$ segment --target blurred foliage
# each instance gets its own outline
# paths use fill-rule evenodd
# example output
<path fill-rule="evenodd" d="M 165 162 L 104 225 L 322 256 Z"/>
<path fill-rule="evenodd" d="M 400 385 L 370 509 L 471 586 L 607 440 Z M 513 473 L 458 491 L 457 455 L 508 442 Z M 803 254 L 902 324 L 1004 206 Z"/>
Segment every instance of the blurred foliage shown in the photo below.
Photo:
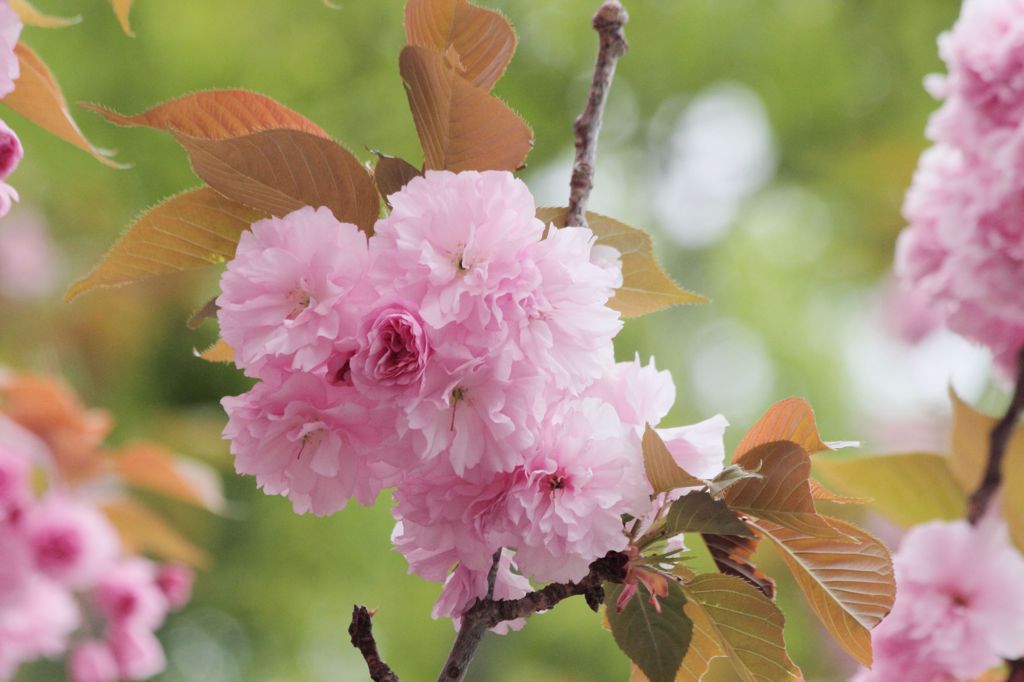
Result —
<path fill-rule="evenodd" d="M 939 69 L 934 37 L 953 22 L 959 8 L 956 0 L 628 0 L 630 52 L 621 63 L 606 120 L 595 193 L 621 197 L 613 216 L 654 233 L 660 257 L 683 285 L 713 299 L 708 306 L 679 308 L 631 322 L 617 344 L 621 358 L 656 354 L 660 367 L 671 369 L 680 391 L 671 424 L 694 422 L 720 409 L 693 378 L 707 358 L 726 357 L 699 350 L 741 331 L 763 350 L 769 366 L 757 368 L 765 401 L 730 415 L 732 444 L 771 401 L 801 394 L 815 406 L 825 438 L 858 437 L 858 414 L 850 404 L 848 380 L 837 351 L 844 311 L 890 269 L 901 199 L 924 141 L 922 129 L 933 104 L 921 87 L 922 76 Z M 64 373 L 89 403 L 113 409 L 120 425 L 114 440 L 143 435 L 217 464 L 225 475 L 232 512 L 224 520 L 186 509 L 169 509 L 215 557 L 215 569 L 199 578 L 194 603 L 163 630 L 171 662 L 163 681 L 360 681 L 366 674 L 345 633 L 353 602 L 379 608 L 375 629 L 384 655 L 407 680 L 433 679 L 453 637 L 451 626 L 428 618 L 438 586 L 405 575 L 405 561 L 389 547 L 391 521 L 384 500 L 373 509 L 353 508 L 328 519 L 295 516 L 286 500 L 260 495 L 252 479 L 235 476 L 218 432 L 223 422 L 217 399 L 246 389 L 246 380 L 229 367 L 207 365 L 191 354 L 215 338 L 213 325 L 189 333 L 183 322 L 214 291 L 217 273 L 169 277 L 131 288 L 93 292 L 68 307 L 55 297 L 29 306 L 0 301 L 0 362 L 25 369 Z M 26 29 L 24 39 L 51 65 L 71 102 L 87 100 L 131 114 L 181 93 L 212 87 L 245 87 L 265 93 L 309 116 L 367 161 L 367 146 L 421 162 L 396 62 L 403 39 L 401 0 L 344 0 L 336 11 L 315 0 L 138 0 L 132 13 L 135 40 L 124 36 L 106 0 L 38 0 L 41 10 L 85 18 L 80 25 L 57 31 Z M 175 141 L 154 131 L 117 129 L 80 109 L 75 114 L 89 137 L 135 167 L 114 171 L 10 114 L 3 117 L 20 132 L 28 155 L 13 180 L 26 202 L 44 215 L 65 255 L 65 282 L 84 273 L 136 214 L 169 195 L 199 185 Z M 778 174 L 741 210 L 728 238 L 699 250 L 675 249 L 652 216 L 648 184 L 664 167 L 673 120 L 697 92 L 720 81 L 740 82 L 762 98 L 778 149 Z M 519 29 L 519 52 L 497 90 L 536 130 L 526 181 L 570 153 L 570 124 L 582 105 L 596 47 L 589 20 L 598 0 L 491 0 Z M 629 664 L 580 599 L 532 620 L 525 632 L 487 639 L 470 678 L 478 680 L 625 680 Z M 811 681 L 841 679 L 851 671 L 848 659 L 823 641 L 792 583 L 779 588 L 791 654 Z M 718 362 L 712 381 L 745 387 L 747 365 Z M 23 680 L 53 680 L 54 668 L 43 665 L 24 672 Z M 765 203 L 783 219 L 757 218 Z"/>

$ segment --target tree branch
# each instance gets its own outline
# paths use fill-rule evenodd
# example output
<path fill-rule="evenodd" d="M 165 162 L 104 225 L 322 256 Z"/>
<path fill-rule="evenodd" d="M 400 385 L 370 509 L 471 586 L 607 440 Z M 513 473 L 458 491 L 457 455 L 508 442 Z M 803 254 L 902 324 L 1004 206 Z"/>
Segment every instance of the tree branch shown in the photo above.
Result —
<path fill-rule="evenodd" d="M 399 682 L 399 678 L 384 661 L 380 658 L 372 631 L 372 621 L 370 612 L 363 606 L 353 605 L 352 621 L 348 630 L 352 644 L 362 655 L 367 665 L 370 677 L 375 682 Z"/>
<path fill-rule="evenodd" d="M 599 36 L 599 47 L 593 78 L 585 108 L 574 124 L 574 131 L 576 152 L 570 185 L 570 197 L 566 224 L 570 226 L 587 226 L 586 207 L 593 184 L 598 138 L 602 122 L 603 113 L 618 60 L 629 50 L 623 28 L 628 19 L 628 14 L 619 0 L 606 0 L 593 17 L 592 23 Z"/>
<path fill-rule="evenodd" d="M 1010 440 L 1024 407 L 1024 346 L 1018 354 L 1018 370 L 1013 397 L 1006 413 L 993 429 L 990 435 L 990 443 L 988 461 L 982 482 L 969 499 L 968 521 L 975 525 L 984 515 L 992 498 L 997 492 L 1002 482 L 1002 463 Z"/>
<path fill-rule="evenodd" d="M 589 573 L 578 582 L 554 583 L 515 600 L 498 600 L 488 599 L 478 600 L 463 616 L 460 630 L 449 656 L 438 678 L 438 682 L 458 682 L 463 680 L 469 665 L 486 631 L 504 622 L 526 617 L 534 613 L 551 609 L 564 599 L 577 595 L 584 595 L 589 606 L 596 611 L 605 599 L 602 585 L 606 582 L 621 582 L 625 579 L 628 557 L 622 552 L 609 552 L 606 556 L 591 563 Z"/>

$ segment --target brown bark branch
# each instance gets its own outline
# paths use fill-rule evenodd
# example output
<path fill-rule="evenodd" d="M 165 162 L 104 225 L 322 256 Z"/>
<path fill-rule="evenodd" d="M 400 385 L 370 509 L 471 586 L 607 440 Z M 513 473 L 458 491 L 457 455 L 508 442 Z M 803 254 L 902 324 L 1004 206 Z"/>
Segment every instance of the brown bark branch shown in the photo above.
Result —
<path fill-rule="evenodd" d="M 372 621 L 370 612 L 364 607 L 355 605 L 353 609 L 352 621 L 348 630 L 352 644 L 362 655 L 366 663 L 370 677 L 375 682 L 399 682 L 399 678 L 384 661 L 380 658 L 372 631 Z"/>
<path fill-rule="evenodd" d="M 460 630 L 449 656 L 438 678 L 438 682 L 458 682 L 464 679 L 467 670 L 486 631 L 504 622 L 525 617 L 538 612 L 548 610 L 567 598 L 578 595 L 584 595 L 589 606 L 596 611 L 605 599 L 602 585 L 606 582 L 621 582 L 625 579 L 628 557 L 620 552 L 609 552 L 606 556 L 593 562 L 590 566 L 590 572 L 578 582 L 554 583 L 515 600 L 497 600 L 489 599 L 477 600 L 463 616 Z"/>
<path fill-rule="evenodd" d="M 1024 346 L 1018 354 L 1018 369 L 1014 392 L 1009 406 L 1004 416 L 991 431 L 988 461 L 982 482 L 969 499 L 967 519 L 974 525 L 984 516 L 993 496 L 998 492 L 1002 482 L 1002 465 L 1009 442 L 1024 408 Z"/>
<path fill-rule="evenodd" d="M 587 226 L 586 209 L 593 183 L 598 139 L 603 113 L 618 60 L 629 50 L 623 28 L 628 19 L 628 14 L 619 0 L 606 0 L 594 15 L 592 23 L 599 36 L 599 47 L 593 78 L 585 108 L 575 122 L 574 131 L 576 152 L 570 185 L 570 197 L 566 224 L 570 226 Z"/>

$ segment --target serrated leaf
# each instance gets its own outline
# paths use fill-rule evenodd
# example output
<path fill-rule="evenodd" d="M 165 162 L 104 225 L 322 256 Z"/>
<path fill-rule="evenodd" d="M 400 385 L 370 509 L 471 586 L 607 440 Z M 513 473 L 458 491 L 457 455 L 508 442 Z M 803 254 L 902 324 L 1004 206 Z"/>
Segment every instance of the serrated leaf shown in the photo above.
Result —
<path fill-rule="evenodd" d="M 742 480 L 731 487 L 722 495 L 732 510 L 788 526 L 809 535 L 834 538 L 843 537 L 830 524 L 817 514 L 809 484 L 811 465 L 810 457 L 802 447 L 792 441 L 775 441 L 756 446 L 737 460 L 737 464 L 744 469 L 758 472 L 762 477 Z"/>
<path fill-rule="evenodd" d="M 110 159 L 112 152 L 98 148 L 88 141 L 72 117 L 63 94 L 53 74 L 40 57 L 23 43 L 19 42 L 14 51 L 19 61 L 20 73 L 15 90 L 3 98 L 3 103 L 33 123 L 90 154 L 105 165 L 116 168 L 127 167 Z"/>
<path fill-rule="evenodd" d="M 680 467 L 676 462 L 662 439 L 650 425 L 646 425 L 642 441 L 642 448 L 645 472 L 655 494 L 688 487 L 701 487 L 705 485 L 704 481 L 691 475 Z"/>
<path fill-rule="evenodd" d="M 872 507 L 898 524 L 909 526 L 936 519 L 960 519 L 966 514 L 966 496 L 957 484 L 950 469 L 948 458 L 941 455 L 925 453 L 906 453 L 891 455 L 856 457 L 842 460 L 819 458 L 814 461 L 814 470 L 834 488 L 845 493 L 872 498 Z"/>
<path fill-rule="evenodd" d="M 847 540 L 824 539 L 807 535 L 783 526 L 762 520 L 750 520 L 751 524 L 774 543 L 815 613 L 838 644 L 864 666 L 871 667 L 872 655 L 870 631 L 891 611 L 896 591 L 892 562 L 888 551 L 882 543 L 858 527 L 841 520 L 829 518 L 828 522 L 843 533 Z"/>
<path fill-rule="evenodd" d="M 374 171 L 374 180 L 382 197 L 387 201 L 387 197 L 400 191 L 411 180 L 422 175 L 421 171 L 401 158 L 389 156 L 378 152 L 378 159 Z"/>
<path fill-rule="evenodd" d="M 127 444 L 113 454 L 113 470 L 128 484 L 152 492 L 213 511 L 222 511 L 224 502 L 223 497 L 217 490 L 211 490 L 207 484 L 211 477 L 205 476 L 200 478 L 194 475 L 200 463 L 180 458 L 164 448 L 150 443 L 139 442 Z"/>
<path fill-rule="evenodd" d="M 81 16 L 69 17 L 59 17 L 45 14 L 39 10 L 27 0 L 10 0 L 10 6 L 18 15 L 21 21 L 26 25 L 44 28 L 62 28 L 74 25 L 81 22 Z"/>
<path fill-rule="evenodd" d="M 156 513 L 136 500 L 126 498 L 105 504 L 100 508 L 118 532 L 125 549 L 128 553 L 150 552 L 161 558 L 174 561 L 180 561 L 199 568 L 205 568 L 210 562 L 205 552 L 190 542 Z"/>
<path fill-rule="evenodd" d="M 425 168 L 430 169 L 445 169 L 453 171 L 476 170 L 516 170 L 522 166 L 533 145 L 533 134 L 528 125 L 499 99 L 459 76 L 443 55 L 426 48 L 409 46 L 401 52 L 399 64 L 415 125 L 424 152 Z"/>
<path fill-rule="evenodd" d="M 736 672 L 744 682 L 785 682 L 802 679 L 799 670 L 787 654 L 783 633 L 784 617 L 775 604 L 756 589 L 738 578 L 723 575 L 705 574 L 697 577 L 683 587 L 687 597 L 686 613 L 696 615 L 697 610 L 702 612 L 701 625 L 711 631 L 703 633 L 716 642 L 720 650 L 726 655 Z"/>
<path fill-rule="evenodd" d="M 753 471 L 749 471 L 737 465 L 731 465 L 726 467 L 709 482 L 709 490 L 712 495 L 716 497 L 740 481 L 747 479 L 757 479 L 762 478 L 760 473 Z"/>
<path fill-rule="evenodd" d="M 135 35 L 130 25 L 129 16 L 134 0 L 111 0 L 112 7 L 125 34 L 133 38 Z"/>
<path fill-rule="evenodd" d="M 166 200 L 144 214 L 132 224 L 90 274 L 72 284 L 65 297 L 68 302 L 92 288 L 118 286 L 159 275 L 201 268 L 214 264 L 223 263 L 233 258 L 240 235 L 253 223 L 268 216 L 264 212 L 244 206 L 225 197 L 212 189 L 205 187 L 188 191 Z"/>
<path fill-rule="evenodd" d="M 717 500 L 704 491 L 693 491 L 673 502 L 665 518 L 664 534 L 668 537 L 686 532 L 693 532 L 754 537 L 753 533 L 722 500 Z"/>
<path fill-rule="evenodd" d="M 834 492 L 825 487 L 821 482 L 811 478 L 809 481 L 812 497 L 816 501 L 826 501 L 841 504 L 866 504 L 870 502 L 870 498 L 844 496 Z"/>
<path fill-rule="evenodd" d="M 808 402 L 800 398 L 789 398 L 772 405 L 751 429 L 747 432 L 734 452 L 733 461 L 737 460 L 743 455 L 759 445 L 774 441 L 791 441 L 796 443 L 809 453 L 817 452 L 858 445 L 852 442 L 838 442 L 830 443 L 822 440 L 817 427 L 813 409 Z"/>
<path fill-rule="evenodd" d="M 761 538 L 755 531 L 753 538 L 737 536 L 702 534 L 702 538 L 712 558 L 720 572 L 743 579 L 759 590 L 769 599 L 773 599 L 775 594 L 775 582 L 757 568 L 752 559 Z"/>
<path fill-rule="evenodd" d="M 197 353 L 197 356 L 208 362 L 219 363 L 234 363 L 234 358 L 233 349 L 222 339 L 218 339 L 215 343 L 205 350 Z"/>
<path fill-rule="evenodd" d="M 178 132 L 196 138 L 219 140 L 275 129 L 298 130 L 330 140 L 329 134 L 310 120 L 267 96 L 251 91 L 236 89 L 225 89 L 196 92 L 161 103 L 137 115 L 127 116 L 101 105 L 82 103 L 83 107 L 101 115 L 114 124 L 125 127 L 142 126 L 169 132 Z"/>
<path fill-rule="evenodd" d="M 650 236 L 643 231 L 597 213 L 587 212 L 587 222 L 597 239 L 597 243 L 615 248 L 621 254 L 623 283 L 609 302 L 609 306 L 618 311 L 626 318 L 638 317 L 676 305 L 707 303 L 706 297 L 682 289 L 663 271 L 655 256 Z M 557 227 L 565 227 L 567 208 L 541 208 L 536 211 L 538 218 Z"/>
<path fill-rule="evenodd" d="M 606 599 L 606 614 L 616 643 L 652 682 L 672 682 L 689 646 L 692 635 L 692 623 L 683 611 L 686 599 L 679 585 L 673 581 L 668 581 L 668 596 L 660 597 L 661 614 L 649 602 L 650 595 L 642 584 L 638 586 L 638 591 L 621 612 L 617 612 L 615 604 L 624 587 L 620 584 L 609 583 L 605 585 Z"/>
<path fill-rule="evenodd" d="M 473 85 L 489 91 L 505 71 L 516 49 L 516 35 L 509 22 L 497 12 L 472 5 L 465 0 L 409 0 L 405 9 L 405 28 L 408 44 L 434 50 L 442 54 L 452 54 L 451 60 L 457 68 L 459 75 Z"/>
<path fill-rule="evenodd" d="M 335 142 L 303 131 L 276 129 L 221 140 L 203 139 L 173 133 L 189 154 L 195 173 L 222 195 L 243 204 L 280 217 L 305 206 L 328 207 L 339 221 L 352 223 L 370 235 L 380 211 L 380 200 L 371 176 L 354 156 Z"/>

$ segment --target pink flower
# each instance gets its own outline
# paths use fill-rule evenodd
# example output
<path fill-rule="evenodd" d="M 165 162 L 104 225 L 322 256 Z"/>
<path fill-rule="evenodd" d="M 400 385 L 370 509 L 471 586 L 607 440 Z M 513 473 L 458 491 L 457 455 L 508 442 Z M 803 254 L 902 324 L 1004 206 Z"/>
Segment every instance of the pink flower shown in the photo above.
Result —
<path fill-rule="evenodd" d="M 479 599 L 487 595 L 487 581 L 490 570 L 471 570 L 460 563 L 446 579 L 444 587 L 433 609 L 432 614 L 434 618 L 451 617 L 456 630 L 461 628 L 462 615 Z M 497 599 L 517 600 L 532 590 L 529 580 L 515 572 L 512 551 L 503 548 L 495 578 L 493 597 Z M 520 618 L 500 624 L 491 630 L 502 635 L 512 630 L 520 630 L 525 624 L 525 619 Z"/>
<path fill-rule="evenodd" d="M 107 520 L 96 508 L 79 503 L 61 493 L 51 493 L 27 514 L 24 531 L 31 549 L 36 568 L 50 578 L 73 589 L 86 589 L 98 580 L 101 574 L 111 566 L 120 552 L 120 544 L 116 532 Z"/>
<path fill-rule="evenodd" d="M 394 482 L 396 470 L 381 458 L 394 456 L 394 414 L 389 406 L 371 404 L 352 387 L 330 385 L 324 378 L 299 373 L 288 376 L 281 381 L 264 381 L 242 396 L 223 398 L 222 403 L 229 417 L 223 436 L 230 440 L 237 473 L 255 475 L 258 485 L 268 494 L 288 496 L 296 513 L 331 514 L 343 508 L 351 496 L 363 504 L 371 504 L 381 490 Z"/>
<path fill-rule="evenodd" d="M 898 592 L 893 612 L 871 633 L 875 654 L 875 667 L 859 679 L 885 681 L 896 679 L 920 680 L 924 682 L 973 679 L 1005 660 L 1012 660 L 1024 656 L 1024 557 L 1011 545 L 1005 524 L 999 519 L 987 518 L 974 528 L 965 521 L 927 523 L 913 528 L 904 538 L 894 559 Z"/>
<path fill-rule="evenodd" d="M 388 396 L 389 392 L 409 387 L 418 389 L 431 353 L 430 345 L 425 327 L 416 313 L 398 305 L 391 305 L 372 312 L 365 318 L 360 336 L 361 346 L 349 363 L 353 380 L 363 393 L 383 398 Z"/>
<path fill-rule="evenodd" d="M 256 377 L 268 370 L 291 369 L 310 372 L 321 371 L 337 343 L 355 334 L 361 308 L 359 289 L 369 264 L 365 235 L 353 225 L 337 221 L 329 209 L 305 207 L 280 218 L 273 218 L 255 223 L 250 231 L 242 234 L 236 254 L 221 279 L 218 316 L 222 337 L 234 349 L 236 364 Z"/>
<path fill-rule="evenodd" d="M 152 631 L 142 628 L 120 627 L 110 632 L 108 636 L 110 646 L 114 656 L 120 677 L 130 680 L 141 680 L 149 678 L 163 671 L 166 667 L 166 658 L 160 643 Z"/>
<path fill-rule="evenodd" d="M 111 648 L 107 643 L 96 640 L 83 640 L 74 647 L 68 659 L 68 669 L 70 682 L 119 682 L 119 673 L 118 666 Z"/>
<path fill-rule="evenodd" d="M 13 187 L 2 181 L 11 175 L 17 167 L 24 154 L 20 140 L 14 132 L 6 123 L 0 120 L 0 218 L 8 214 L 14 202 L 19 200 L 19 194 Z M 4 12 L 0 11 L 0 16 Z"/>
<path fill-rule="evenodd" d="M 182 564 L 165 564 L 158 569 L 156 577 L 156 583 L 167 600 L 170 608 L 175 610 L 180 608 L 190 600 L 195 574 L 191 568 Z"/>
<path fill-rule="evenodd" d="M 6 96 L 14 90 L 14 81 L 20 76 L 20 67 L 17 55 L 13 51 L 19 39 L 23 26 L 18 14 L 11 8 L 9 2 L 1 2 L 0 7 L 0 99 Z"/>
<path fill-rule="evenodd" d="M 966 0 L 961 15 L 952 30 L 939 37 L 940 54 L 948 66 L 949 77 L 932 77 L 928 83 L 931 93 L 948 100 L 947 110 L 933 122 L 931 132 L 939 138 L 969 147 L 974 137 L 1000 127 L 1016 128 L 1024 116 L 1024 4 L 1020 0 Z"/>
<path fill-rule="evenodd" d="M 675 401 L 676 391 L 671 374 L 666 370 L 657 370 L 653 357 L 645 367 L 637 356 L 632 362 L 621 362 L 606 368 L 604 374 L 586 390 L 586 395 L 598 398 L 614 407 L 621 421 L 642 435 L 646 425 L 657 426 L 670 410 Z"/>
<path fill-rule="evenodd" d="M 60 271 L 60 259 L 53 242 L 44 224 L 38 217 L 21 209 L 0 224 L 0 295 L 18 301 L 37 299 L 51 293 L 57 284 Z"/>
<path fill-rule="evenodd" d="M 722 471 L 725 457 L 724 432 L 729 423 L 723 415 L 717 415 L 696 424 L 657 430 L 676 463 L 687 472 L 701 479 L 710 480 Z"/>
<path fill-rule="evenodd" d="M 100 610 L 113 627 L 132 629 L 155 629 L 161 625 L 169 608 L 168 600 L 158 584 L 156 566 L 150 561 L 137 556 L 121 560 L 101 578 L 94 591 L 94 599 Z"/>
<path fill-rule="evenodd" d="M 0 523 L 0 557 L 4 557 L 0 564 L 0 612 L 9 604 L 18 602 L 32 574 L 32 558 L 28 547 L 22 535 L 7 525 Z"/>
<path fill-rule="evenodd" d="M 493 553 L 501 545 L 496 536 L 497 524 L 504 520 L 502 501 L 511 480 L 511 474 L 497 474 L 481 482 L 468 481 L 456 475 L 451 466 L 442 462 L 431 462 L 409 472 L 393 494 L 396 502 L 392 512 L 397 522 L 392 537 L 396 549 L 405 556 L 410 565 L 410 571 L 426 579 L 439 582 L 444 581 L 456 562 L 471 571 L 488 571 Z"/>
<path fill-rule="evenodd" d="M 505 544 L 517 548 L 516 560 L 525 575 L 541 582 L 579 580 L 586 574 L 590 563 L 610 551 L 622 551 L 627 544 L 621 521 L 621 515 L 642 516 L 650 507 L 650 487 L 644 475 L 640 439 L 633 429 L 621 422 L 612 406 L 595 399 L 586 399 L 560 406 L 546 419 L 546 427 L 532 457 L 515 473 L 515 480 L 505 497 L 508 531 Z"/>
<path fill-rule="evenodd" d="M 69 592 L 39 575 L 33 575 L 20 592 L 17 600 L 0 609 L 0 679 L 8 678 L 21 663 L 44 657 L 57 656 L 66 650 L 68 637 L 80 624 L 80 615 L 76 603 Z"/>

